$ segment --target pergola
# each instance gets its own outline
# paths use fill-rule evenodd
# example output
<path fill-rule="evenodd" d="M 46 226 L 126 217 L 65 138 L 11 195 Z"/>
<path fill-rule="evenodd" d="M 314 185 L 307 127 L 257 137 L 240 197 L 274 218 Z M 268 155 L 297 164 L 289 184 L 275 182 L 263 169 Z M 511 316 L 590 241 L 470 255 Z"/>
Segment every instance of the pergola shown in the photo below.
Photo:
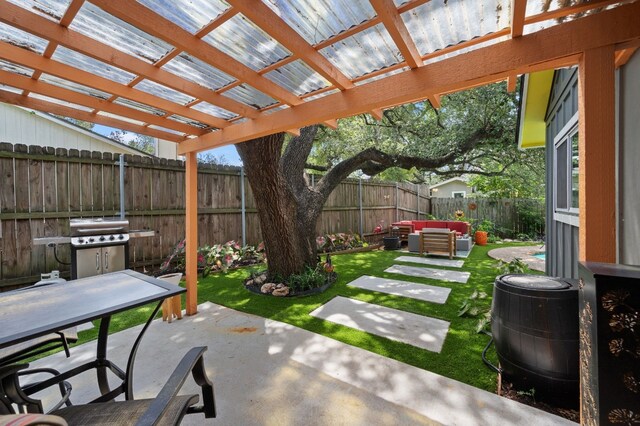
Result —
<path fill-rule="evenodd" d="M 187 314 L 197 313 L 197 152 L 284 131 L 297 134 L 300 128 L 317 122 L 335 128 L 338 119 L 366 112 L 381 120 L 383 108 L 427 99 L 438 109 L 441 95 L 504 80 L 513 91 L 518 75 L 548 69 L 578 65 L 580 82 L 580 259 L 615 263 L 615 68 L 625 63 L 640 44 L 640 3 L 600 0 L 542 11 L 542 1 L 526 0 L 197 0 L 164 1 L 158 0 L 0 0 L 0 101 L 174 141 L 186 159 Z"/>

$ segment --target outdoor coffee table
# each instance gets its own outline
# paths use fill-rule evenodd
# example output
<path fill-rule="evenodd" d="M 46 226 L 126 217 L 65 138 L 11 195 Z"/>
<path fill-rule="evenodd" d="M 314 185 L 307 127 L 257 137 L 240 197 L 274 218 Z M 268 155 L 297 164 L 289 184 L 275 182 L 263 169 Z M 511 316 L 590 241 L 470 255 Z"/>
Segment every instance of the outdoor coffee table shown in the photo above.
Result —
<path fill-rule="evenodd" d="M 164 299 L 183 293 L 185 289 L 131 270 L 126 270 L 65 282 L 0 293 L 0 348 L 4 348 L 63 329 L 98 319 L 100 323 L 95 360 L 61 373 L 28 388 L 27 394 L 31 395 L 91 369 L 96 369 L 98 386 L 102 395 L 91 402 L 101 402 L 113 400 L 117 396 L 124 393 L 127 400 L 133 399 L 133 365 L 138 347 L 145 332 L 158 311 Z M 107 359 L 107 343 L 110 320 L 112 315 L 144 305 L 157 301 L 157 305 L 133 344 L 125 371 Z M 123 381 L 113 389 L 109 387 L 107 369 Z"/>

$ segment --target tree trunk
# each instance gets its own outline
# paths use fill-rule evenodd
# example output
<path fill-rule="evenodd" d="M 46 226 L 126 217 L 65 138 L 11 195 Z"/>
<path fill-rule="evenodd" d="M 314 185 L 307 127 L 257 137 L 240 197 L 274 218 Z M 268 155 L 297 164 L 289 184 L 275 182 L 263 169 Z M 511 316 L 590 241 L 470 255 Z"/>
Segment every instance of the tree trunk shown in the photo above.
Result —
<path fill-rule="evenodd" d="M 283 278 L 303 271 L 306 266 L 314 267 L 316 263 L 315 227 L 320 211 L 310 212 L 300 205 L 281 168 L 280 164 L 284 135 L 281 133 L 260 138 L 235 145 L 243 162 L 246 174 L 253 191 L 266 250 L 269 272 L 272 277 L 279 275 Z"/>

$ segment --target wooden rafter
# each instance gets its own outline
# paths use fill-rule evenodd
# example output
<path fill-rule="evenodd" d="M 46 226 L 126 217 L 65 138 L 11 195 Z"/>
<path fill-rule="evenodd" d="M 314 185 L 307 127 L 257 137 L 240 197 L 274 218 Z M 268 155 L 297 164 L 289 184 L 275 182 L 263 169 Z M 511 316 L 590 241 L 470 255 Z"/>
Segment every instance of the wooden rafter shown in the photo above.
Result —
<path fill-rule="evenodd" d="M 75 17 L 80 9 L 84 3 L 84 0 L 72 0 L 64 14 L 61 19 L 59 25 L 65 28 L 67 28 Z M 43 53 L 43 56 L 49 58 L 53 55 L 58 45 L 55 41 L 50 40 L 48 44 Z M 36 80 L 40 78 L 41 72 L 37 70 L 33 72 L 32 78 Z M 23 95 L 27 96 L 28 92 L 24 91 Z"/>
<path fill-rule="evenodd" d="M 304 102 L 296 96 L 225 53 L 194 36 L 187 31 L 137 2 L 133 2 L 125 0 L 94 0 L 93 3 L 107 12 L 152 35 L 186 52 L 265 93 L 278 100 L 289 105 L 297 105 Z"/>
<path fill-rule="evenodd" d="M 372 108 L 369 112 L 373 118 L 377 120 L 377 121 L 381 121 L 383 118 L 383 112 L 382 108 Z"/>
<path fill-rule="evenodd" d="M 160 117 L 146 112 L 134 110 L 125 106 L 112 103 L 87 95 L 30 78 L 6 71 L 0 70 L 0 81 L 9 86 L 32 92 L 91 108 L 130 118 L 192 135 L 202 135 L 208 133 L 202 129 L 172 120 Z"/>
<path fill-rule="evenodd" d="M 202 122 L 211 126 L 222 128 L 230 124 L 226 121 L 212 116 L 180 105 L 150 94 L 115 82 L 41 56 L 37 54 L 4 42 L 0 42 L 0 58 L 77 83 L 138 102 L 159 108 L 178 115 Z"/>
<path fill-rule="evenodd" d="M 433 108 L 438 109 L 440 109 L 441 106 L 440 97 L 439 95 L 431 95 L 427 97 Z"/>
<path fill-rule="evenodd" d="M 0 15 L 0 21 L 4 22 L 15 27 L 69 48 L 78 52 L 138 75 L 135 84 L 145 78 L 192 96 L 240 115 L 252 118 L 258 117 L 259 112 L 250 106 L 218 94 L 199 85 L 191 82 L 148 63 L 74 31 L 63 28 L 51 21 L 10 3 L 6 0 L 0 0 L 0 7 L 2 11 Z"/>
<path fill-rule="evenodd" d="M 346 76 L 328 60 L 312 47 L 307 41 L 288 25 L 276 14 L 267 6 L 261 2 L 248 2 L 245 0 L 228 0 L 232 6 L 258 26 L 300 59 L 338 88 L 342 90 L 348 89 L 354 86 L 347 76 Z"/>
<path fill-rule="evenodd" d="M 524 30 L 526 10 L 527 0 L 512 0 L 511 5 L 511 38 L 517 38 L 522 36 Z"/>
<path fill-rule="evenodd" d="M 345 93 L 337 93 L 257 119 L 250 123 L 236 124 L 217 132 L 184 142 L 179 148 L 180 153 L 201 150 L 242 141 L 293 128 L 302 127 L 329 119 L 350 116 L 377 108 L 417 101 L 433 93 L 447 93 L 506 79 L 510 75 L 518 74 L 576 64 L 583 51 L 592 48 L 640 38 L 640 28 L 635 20 L 640 14 L 640 1 L 556 26 L 513 40 L 509 40 L 436 62 L 352 89 Z"/>
<path fill-rule="evenodd" d="M 182 142 L 184 138 L 174 134 L 131 123 L 127 121 L 115 119 L 110 117 L 95 115 L 73 108 L 33 98 L 6 91 L 0 89 L 0 102 L 2 102 L 35 110 L 91 122 L 138 133 L 147 135 L 174 142 Z"/>
<path fill-rule="evenodd" d="M 416 68 L 423 65 L 420 54 L 393 1 L 394 0 L 371 0 L 371 3 L 380 19 L 389 33 L 395 44 L 403 56 L 407 64 L 411 68 Z"/>

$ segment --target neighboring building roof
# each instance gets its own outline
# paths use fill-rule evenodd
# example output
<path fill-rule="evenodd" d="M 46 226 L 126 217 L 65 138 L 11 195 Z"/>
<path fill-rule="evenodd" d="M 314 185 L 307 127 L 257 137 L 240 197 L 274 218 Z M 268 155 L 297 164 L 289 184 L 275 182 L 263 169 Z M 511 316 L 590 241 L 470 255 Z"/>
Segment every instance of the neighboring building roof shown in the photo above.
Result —
<path fill-rule="evenodd" d="M 83 134 L 87 136 L 101 141 L 109 145 L 117 147 L 121 149 L 129 151 L 131 154 L 152 157 L 154 156 L 146 152 L 104 136 L 98 133 L 75 124 L 66 120 L 47 113 L 45 113 L 27 108 L 21 107 L 17 107 L 33 113 L 38 116 Z"/>
<path fill-rule="evenodd" d="M 458 177 L 454 177 L 454 178 L 449 179 L 439 183 L 438 184 L 430 185 L 430 188 L 436 188 L 447 184 L 455 181 L 459 181 L 465 184 L 466 185 L 468 185 L 468 182 L 462 178 Z"/>
<path fill-rule="evenodd" d="M 518 130 L 518 147 L 522 149 L 545 147 L 546 131 L 545 116 L 554 74 L 553 70 L 543 71 L 524 75 L 521 87 L 519 123 Z"/>

